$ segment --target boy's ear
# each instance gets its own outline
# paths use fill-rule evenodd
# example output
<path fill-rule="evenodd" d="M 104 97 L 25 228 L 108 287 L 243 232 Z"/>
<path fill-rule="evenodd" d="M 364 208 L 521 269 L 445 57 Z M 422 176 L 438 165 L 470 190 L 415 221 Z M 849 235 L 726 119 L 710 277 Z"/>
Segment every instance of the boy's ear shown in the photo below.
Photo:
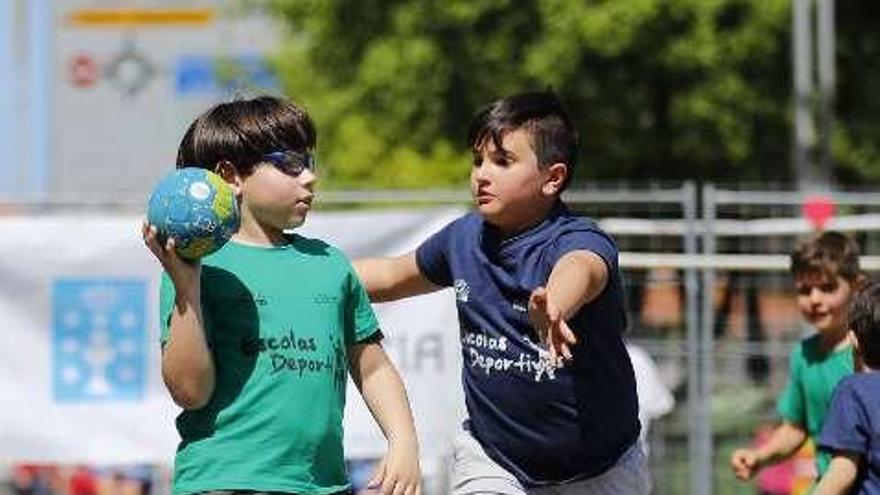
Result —
<path fill-rule="evenodd" d="M 214 172 L 223 178 L 232 188 L 235 196 L 239 197 L 241 193 L 242 178 L 233 164 L 227 160 L 222 160 L 215 165 Z"/>
<path fill-rule="evenodd" d="M 547 167 L 547 178 L 542 187 L 542 192 L 548 195 L 560 194 L 568 176 L 568 165 L 558 162 Z"/>

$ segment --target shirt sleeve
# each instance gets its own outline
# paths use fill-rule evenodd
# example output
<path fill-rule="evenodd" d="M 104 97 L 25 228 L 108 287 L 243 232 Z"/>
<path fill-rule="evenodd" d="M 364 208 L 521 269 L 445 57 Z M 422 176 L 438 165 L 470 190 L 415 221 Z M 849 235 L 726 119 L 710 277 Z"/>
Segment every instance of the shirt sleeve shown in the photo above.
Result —
<path fill-rule="evenodd" d="M 176 291 L 168 275 L 163 271 L 161 278 L 160 287 L 159 322 L 160 324 L 160 342 L 163 346 L 168 340 L 170 336 L 170 320 L 174 305 Z"/>
<path fill-rule="evenodd" d="M 569 252 L 582 250 L 591 252 L 599 256 L 605 263 L 610 273 L 616 273 L 618 266 L 618 248 L 610 236 L 598 229 L 588 229 L 586 230 L 574 230 L 563 233 L 556 238 L 552 255 L 550 260 L 551 268 L 564 256 Z"/>
<path fill-rule="evenodd" d="M 170 278 L 167 273 L 163 271 L 160 283 L 159 311 L 160 341 L 161 346 L 164 346 L 170 338 L 170 320 L 174 309 L 176 294 L 176 290 Z M 209 347 L 212 347 L 211 326 L 211 311 L 208 309 L 206 300 L 203 296 L 201 299 L 203 324 L 206 341 Z M 202 285 L 204 288 L 205 283 L 203 278 Z"/>
<path fill-rule="evenodd" d="M 374 341 L 382 338 L 378 321 L 370 303 L 369 297 L 353 269 L 349 265 L 349 270 L 346 276 L 346 302 L 345 306 L 346 314 L 346 326 L 345 333 L 348 346 L 367 341 Z"/>
<path fill-rule="evenodd" d="M 863 402 L 859 399 L 856 389 L 851 382 L 842 382 L 836 389 L 817 444 L 822 449 L 832 451 L 847 451 L 867 454 L 869 446 L 870 435 L 868 419 Z"/>
<path fill-rule="evenodd" d="M 448 287 L 452 285 L 452 277 L 447 255 L 448 247 L 453 235 L 455 222 L 449 224 L 423 242 L 416 250 L 416 262 L 419 270 L 428 280 L 437 285 L 443 287 Z"/>
<path fill-rule="evenodd" d="M 793 349 L 789 361 L 789 377 L 785 387 L 779 397 L 777 405 L 777 410 L 784 421 L 803 426 L 806 426 L 805 399 L 801 382 L 799 368 L 799 355 L 802 351 L 802 343 Z"/>

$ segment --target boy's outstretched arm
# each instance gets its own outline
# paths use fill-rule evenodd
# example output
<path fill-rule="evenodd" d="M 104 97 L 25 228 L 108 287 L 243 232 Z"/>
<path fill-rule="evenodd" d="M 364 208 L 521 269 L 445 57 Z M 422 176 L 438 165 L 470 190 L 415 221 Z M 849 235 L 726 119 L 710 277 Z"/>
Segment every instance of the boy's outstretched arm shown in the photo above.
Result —
<path fill-rule="evenodd" d="M 388 441 L 388 449 L 369 484 L 386 495 L 421 495 L 421 479 L 418 444 L 411 411 L 402 380 L 380 344 L 375 342 L 354 345 L 350 352 L 349 361 L 352 378 L 374 418 Z"/>
<path fill-rule="evenodd" d="M 370 258 L 355 260 L 353 265 L 362 284 L 373 302 L 385 302 L 435 291 L 442 288 L 429 281 L 420 271 L 416 260 L 415 251 L 400 256 L 394 257 Z"/>
<path fill-rule="evenodd" d="M 835 452 L 828 469 L 822 477 L 816 487 L 811 493 L 814 495 L 843 495 L 849 493 L 858 475 L 858 471 L 861 460 L 860 454 L 853 452 L 842 452 Z"/>
<path fill-rule="evenodd" d="M 745 481 L 749 480 L 763 467 L 788 457 L 798 450 L 807 439 L 807 432 L 799 425 L 788 422 L 784 422 L 774 430 L 767 442 L 756 448 L 736 449 L 731 456 L 731 468 L 738 479 Z"/>
<path fill-rule="evenodd" d="M 565 254 L 556 264 L 552 270 L 545 287 L 538 287 L 532 292 L 529 302 L 529 315 L 532 325 L 547 345 L 551 354 L 554 358 L 560 355 L 568 359 L 572 357 L 569 346 L 577 342 L 577 338 L 565 321 L 572 316 L 584 305 L 596 298 L 604 289 L 608 281 L 608 269 L 603 259 L 592 251 L 578 250 Z"/>
<path fill-rule="evenodd" d="M 206 341 L 202 317 L 200 280 L 201 266 L 200 262 L 190 263 L 182 260 L 175 252 L 173 239 L 169 239 L 165 246 L 161 245 L 157 239 L 155 227 L 144 224 L 142 234 L 146 245 L 162 265 L 175 287 L 175 302 L 169 323 L 170 335 L 162 350 L 162 375 L 169 393 L 176 404 L 187 410 L 199 409 L 209 401 L 215 387 L 215 370 L 213 357 Z"/>

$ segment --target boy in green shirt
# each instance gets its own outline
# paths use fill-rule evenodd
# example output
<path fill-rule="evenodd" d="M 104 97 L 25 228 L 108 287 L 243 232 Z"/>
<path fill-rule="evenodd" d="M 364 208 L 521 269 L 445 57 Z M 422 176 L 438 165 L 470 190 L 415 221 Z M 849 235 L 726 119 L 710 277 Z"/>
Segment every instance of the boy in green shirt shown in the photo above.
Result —
<path fill-rule="evenodd" d="M 852 349 L 847 336 L 848 332 L 846 316 L 849 304 L 855 292 L 864 284 L 865 278 L 859 267 L 858 248 L 852 240 L 838 232 L 824 232 L 801 242 L 791 255 L 791 271 L 796 287 L 796 303 L 803 318 L 818 332 L 802 340 L 791 352 L 789 380 L 778 401 L 777 408 L 782 420 L 767 442 L 756 448 L 736 449 L 731 456 L 731 466 L 736 477 L 742 480 L 749 480 L 763 467 L 791 456 L 809 438 L 816 439 L 821 431 L 833 391 L 840 380 L 853 373 Z M 819 476 L 828 468 L 829 456 L 821 452 L 816 459 Z"/>
<path fill-rule="evenodd" d="M 313 202 L 315 181 L 313 150 L 317 136 L 308 114 L 289 102 L 268 96 L 217 105 L 198 118 L 184 135 L 178 154 L 178 167 L 197 166 L 215 171 L 232 186 L 241 210 L 241 227 L 233 239 L 217 252 L 195 262 L 185 262 L 175 254 L 173 238 L 160 246 L 154 226 L 144 225 L 144 241 L 165 269 L 160 296 L 162 330 L 162 375 L 171 396 L 184 410 L 176 420 L 181 440 L 175 460 L 173 495 L 230 492 L 318 495 L 350 493 L 344 462 L 342 421 L 347 377 L 350 373 L 388 441 L 388 449 L 372 483 L 382 494 L 419 494 L 418 445 L 402 381 L 380 345 L 381 333 L 367 297 L 346 257 L 325 242 L 285 232 L 302 224 Z"/>

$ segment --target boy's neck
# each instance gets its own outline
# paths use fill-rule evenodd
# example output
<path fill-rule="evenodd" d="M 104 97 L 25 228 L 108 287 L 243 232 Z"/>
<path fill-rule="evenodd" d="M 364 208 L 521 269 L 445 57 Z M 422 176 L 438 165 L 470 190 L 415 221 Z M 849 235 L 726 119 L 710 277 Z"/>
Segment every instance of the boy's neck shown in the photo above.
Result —
<path fill-rule="evenodd" d="M 513 225 L 505 226 L 492 224 L 505 238 L 515 236 L 532 229 L 545 221 L 552 213 L 556 208 L 562 206 L 562 202 L 558 198 L 554 201 L 545 205 L 541 205 L 534 214 Z"/>
<path fill-rule="evenodd" d="M 233 237 L 236 242 L 247 245 L 268 247 L 285 245 L 289 243 L 288 237 L 280 230 L 268 228 L 243 222 L 238 231 Z"/>
<path fill-rule="evenodd" d="M 824 351 L 829 353 L 839 351 L 847 348 L 851 346 L 850 342 L 847 338 L 847 329 L 843 329 L 827 333 L 820 334 L 821 347 Z"/>

